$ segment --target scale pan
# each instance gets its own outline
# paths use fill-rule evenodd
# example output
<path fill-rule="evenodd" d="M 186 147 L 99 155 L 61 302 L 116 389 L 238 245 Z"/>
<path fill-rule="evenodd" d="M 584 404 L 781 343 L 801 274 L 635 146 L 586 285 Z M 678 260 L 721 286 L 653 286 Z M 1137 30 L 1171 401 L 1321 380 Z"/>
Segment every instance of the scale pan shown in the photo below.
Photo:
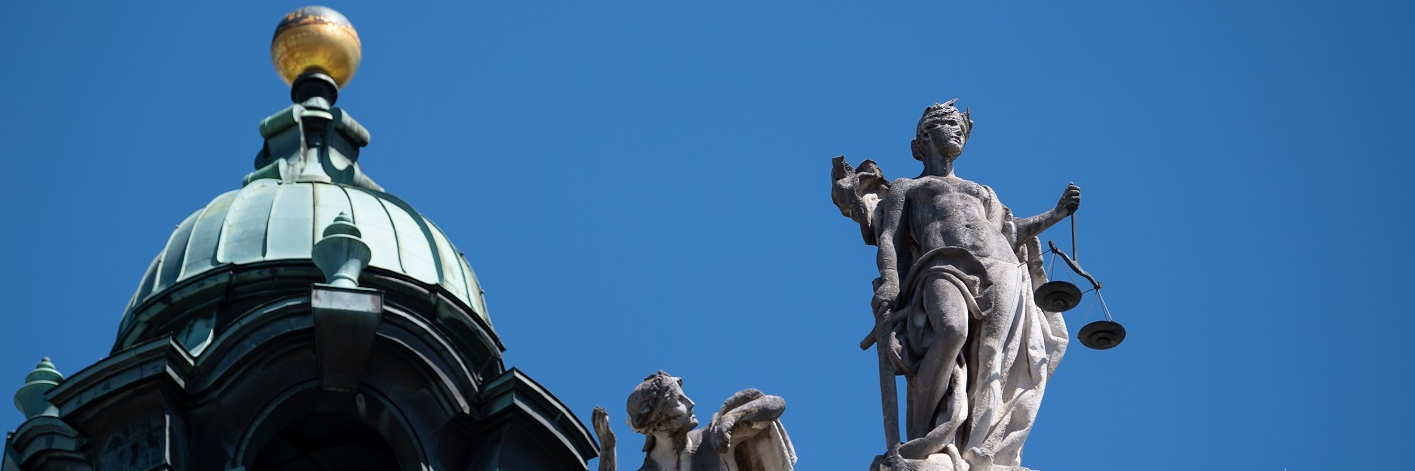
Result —
<path fill-rule="evenodd" d="M 1035 290 L 1034 302 L 1044 310 L 1052 312 L 1065 312 L 1077 306 L 1080 302 L 1082 294 L 1078 287 L 1071 283 L 1063 281 L 1052 281 L 1044 284 Z"/>
<path fill-rule="evenodd" d="M 1078 340 L 1086 347 L 1099 350 L 1104 350 L 1112 348 L 1120 344 L 1126 336 L 1126 332 L 1123 326 L 1117 322 L 1102 320 L 1088 324 L 1081 329 L 1078 335 Z"/>

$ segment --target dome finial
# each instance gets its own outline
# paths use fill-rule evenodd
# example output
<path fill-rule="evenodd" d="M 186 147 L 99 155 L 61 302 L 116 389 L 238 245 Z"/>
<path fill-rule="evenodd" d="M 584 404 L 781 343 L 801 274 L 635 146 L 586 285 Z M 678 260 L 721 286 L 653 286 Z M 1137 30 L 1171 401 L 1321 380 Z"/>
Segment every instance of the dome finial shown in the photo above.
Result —
<path fill-rule="evenodd" d="M 292 85 L 292 98 L 297 102 L 301 102 L 309 96 L 324 96 L 332 103 L 337 95 L 337 90 L 347 84 L 357 70 L 361 60 L 361 44 L 356 31 L 346 17 L 331 8 L 320 6 L 307 6 L 287 14 L 278 26 L 271 43 L 271 56 L 276 71 L 286 83 Z M 301 91 L 306 86 L 300 82 L 310 82 L 314 89 Z"/>
<path fill-rule="evenodd" d="M 361 240 L 361 233 L 347 213 L 342 212 L 323 230 L 323 236 L 313 247 L 311 257 L 316 265 L 324 272 L 327 284 L 342 287 L 357 287 L 359 275 L 371 259 L 371 248 Z"/>
<path fill-rule="evenodd" d="M 57 415 L 57 409 L 45 399 L 45 395 L 48 391 L 63 381 L 63 376 L 57 370 L 48 357 L 44 357 L 35 368 L 25 378 L 26 383 L 20 387 L 15 396 L 15 405 L 26 418 L 30 418 L 41 415 Z"/>

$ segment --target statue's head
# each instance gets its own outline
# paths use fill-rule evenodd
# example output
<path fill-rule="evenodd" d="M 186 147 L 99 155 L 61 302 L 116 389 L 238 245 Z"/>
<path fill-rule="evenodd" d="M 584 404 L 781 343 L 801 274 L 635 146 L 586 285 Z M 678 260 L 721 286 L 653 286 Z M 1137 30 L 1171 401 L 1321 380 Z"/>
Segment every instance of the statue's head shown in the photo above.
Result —
<path fill-rule="evenodd" d="M 694 403 L 681 390 L 682 379 L 671 376 L 661 370 L 647 377 L 631 392 L 626 405 L 629 424 L 632 429 L 647 436 L 644 451 L 650 450 L 654 443 L 654 432 L 667 432 L 677 434 L 685 434 L 697 426 L 698 422 L 693 412 Z"/>
<path fill-rule="evenodd" d="M 915 139 L 911 141 L 912 155 L 918 160 L 925 160 L 929 153 L 937 153 L 949 159 L 958 158 L 965 146 L 973 125 L 969 111 L 965 110 L 960 112 L 954 105 L 956 98 L 945 103 L 937 103 L 926 108 L 917 126 Z"/>

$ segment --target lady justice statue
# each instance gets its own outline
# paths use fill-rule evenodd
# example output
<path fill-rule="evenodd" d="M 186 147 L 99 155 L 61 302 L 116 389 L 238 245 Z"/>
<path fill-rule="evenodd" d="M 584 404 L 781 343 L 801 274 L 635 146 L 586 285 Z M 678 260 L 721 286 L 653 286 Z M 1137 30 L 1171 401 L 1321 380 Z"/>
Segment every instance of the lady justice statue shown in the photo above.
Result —
<path fill-rule="evenodd" d="M 952 101 L 928 107 L 919 121 L 911 146 L 914 157 L 925 164 L 921 176 L 886 181 L 877 165 L 866 159 L 857 171 L 839 157 L 834 160 L 832 198 L 843 214 L 858 222 L 867 244 L 878 245 L 878 272 L 872 303 L 877 328 L 861 347 L 876 343 L 880 358 L 888 452 L 877 459 L 873 469 L 952 471 L 1019 470 L 1022 446 L 1034 422 L 1047 381 L 1065 350 L 1068 335 L 1061 314 L 1043 311 L 1033 301 L 1033 290 L 1045 281 L 1037 236 L 1078 209 L 1081 191 L 1074 184 L 1065 188 L 1057 205 L 1048 212 L 1025 218 L 1016 218 L 989 187 L 955 176 L 953 163 L 961 154 L 974 124 L 967 111 L 959 112 Z M 905 442 L 899 443 L 894 375 L 906 376 Z"/>

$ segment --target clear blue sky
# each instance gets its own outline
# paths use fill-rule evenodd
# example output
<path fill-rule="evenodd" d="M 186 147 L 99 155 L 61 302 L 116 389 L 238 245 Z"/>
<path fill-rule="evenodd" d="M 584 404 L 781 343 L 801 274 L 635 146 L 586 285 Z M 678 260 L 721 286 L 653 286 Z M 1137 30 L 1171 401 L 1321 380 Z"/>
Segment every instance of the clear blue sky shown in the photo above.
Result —
<path fill-rule="evenodd" d="M 594 405 L 607 406 L 621 438 L 621 466 L 636 467 L 640 440 L 623 425 L 625 396 L 640 379 L 660 368 L 683 378 L 704 419 L 733 391 L 751 386 L 787 398 L 785 421 L 806 470 L 861 470 L 882 447 L 875 356 L 854 346 L 868 330 L 874 252 L 829 201 L 829 158 L 876 159 L 890 178 L 918 174 L 907 145 L 924 106 L 955 97 L 972 109 L 976 126 L 958 174 L 990 186 L 1020 215 L 1049 209 L 1068 181 L 1081 185 L 1080 260 L 1106 284 L 1106 300 L 1130 335 L 1121 347 L 1100 353 L 1073 344 L 1050 385 L 1022 464 L 1045 470 L 1338 470 L 1400 467 L 1414 415 L 1408 340 L 1415 328 L 1409 243 L 1415 90 L 1415 5 L 1407 2 L 963 2 L 775 3 L 593 2 L 411 5 L 335 2 L 364 39 L 364 63 L 338 101 L 374 134 L 360 161 L 370 176 L 438 223 L 477 268 L 509 366 L 520 368 L 553 391 L 586 422 Z M 6 2 L 0 8 L 0 209 L 4 307 L 0 317 L 0 397 L 8 397 L 42 355 L 70 375 L 108 354 L 123 307 L 174 225 L 221 193 L 238 187 L 261 144 L 257 122 L 288 104 L 288 90 L 271 69 L 267 44 L 280 17 L 300 3 L 253 1 L 220 6 L 139 2 Z M 22 417 L 0 407 L 0 429 L 14 429 Z M 1084 305 L 1066 316 L 1073 333 L 1086 321 Z M 1043 238 L 1070 243 L 1064 225 Z"/>

